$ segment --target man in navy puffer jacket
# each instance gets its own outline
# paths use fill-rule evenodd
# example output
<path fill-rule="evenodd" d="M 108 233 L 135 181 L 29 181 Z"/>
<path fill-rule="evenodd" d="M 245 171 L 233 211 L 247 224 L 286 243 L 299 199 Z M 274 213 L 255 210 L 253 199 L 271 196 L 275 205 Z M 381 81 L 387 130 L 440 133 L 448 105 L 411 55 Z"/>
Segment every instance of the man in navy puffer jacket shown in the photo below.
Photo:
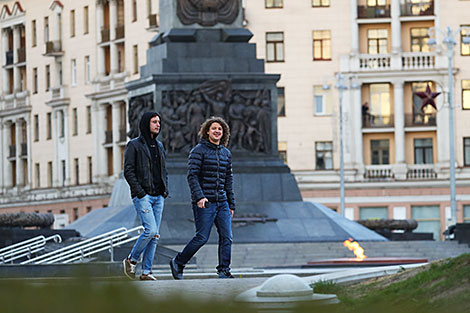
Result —
<path fill-rule="evenodd" d="M 199 133 L 202 141 L 191 150 L 188 162 L 188 181 L 191 191 L 193 212 L 195 220 L 196 234 L 183 250 L 175 258 L 170 261 L 170 265 L 174 279 L 182 279 L 184 266 L 192 257 L 207 241 L 214 223 L 219 234 L 219 263 L 216 268 L 219 278 L 233 278 L 230 271 L 232 236 L 231 220 L 235 209 L 235 203 L 233 189 L 233 180 L 231 152 L 226 148 L 230 134 L 229 128 L 226 122 L 220 117 L 211 117 L 202 124 Z"/>

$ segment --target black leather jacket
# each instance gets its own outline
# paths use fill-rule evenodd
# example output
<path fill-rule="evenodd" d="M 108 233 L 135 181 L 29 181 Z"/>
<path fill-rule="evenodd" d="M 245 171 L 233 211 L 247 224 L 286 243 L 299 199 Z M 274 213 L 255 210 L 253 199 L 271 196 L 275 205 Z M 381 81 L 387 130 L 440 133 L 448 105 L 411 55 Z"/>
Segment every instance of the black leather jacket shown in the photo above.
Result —
<path fill-rule="evenodd" d="M 144 136 L 140 136 L 128 142 L 125 152 L 124 175 L 131 189 L 131 196 L 141 198 L 147 194 L 154 194 L 158 192 L 157 186 L 154 186 L 152 174 L 152 166 L 156 166 L 151 161 L 150 150 L 143 137 Z M 165 158 L 166 154 L 163 146 L 160 141 L 156 140 L 160 158 L 160 171 L 161 179 L 164 185 L 163 197 L 168 197 L 168 176 L 165 163 Z"/>
<path fill-rule="evenodd" d="M 202 138 L 201 142 L 192 149 L 189 155 L 188 164 L 188 174 L 187 178 L 191 192 L 192 202 L 196 203 L 201 199 L 205 197 L 211 202 L 227 201 L 231 210 L 235 210 L 235 202 L 233 190 L 233 178 L 231 154 L 228 149 L 221 145 L 216 145 Z"/>

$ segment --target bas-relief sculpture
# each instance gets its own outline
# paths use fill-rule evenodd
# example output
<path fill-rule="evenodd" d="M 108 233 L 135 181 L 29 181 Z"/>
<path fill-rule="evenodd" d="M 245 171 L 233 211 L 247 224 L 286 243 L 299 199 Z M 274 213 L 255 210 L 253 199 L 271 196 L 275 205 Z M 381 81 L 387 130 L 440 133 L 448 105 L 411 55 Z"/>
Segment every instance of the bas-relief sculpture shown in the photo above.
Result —
<path fill-rule="evenodd" d="M 219 116 L 224 118 L 229 124 L 231 128 L 230 149 L 235 150 L 241 150 L 267 154 L 271 152 L 271 103 L 269 90 L 233 90 L 230 81 L 223 80 L 221 81 L 207 81 L 196 88 L 188 91 L 180 90 L 170 90 L 162 91 L 161 107 L 160 111 L 162 120 L 162 131 L 160 138 L 168 152 L 172 153 L 187 152 L 199 142 L 198 133 L 200 125 L 210 116 Z M 131 99 L 130 110 L 138 111 L 129 121 L 131 125 L 130 134 L 137 136 L 138 132 L 138 121 L 145 110 L 150 109 L 147 105 L 144 109 L 142 105 L 153 103 L 147 98 L 151 95 L 147 95 Z"/>
<path fill-rule="evenodd" d="M 145 112 L 154 110 L 153 94 L 146 94 L 146 95 L 130 98 L 129 103 L 128 116 L 130 129 L 127 134 L 129 138 L 133 139 L 139 136 L 139 126 L 140 120 L 142 116 Z"/>
<path fill-rule="evenodd" d="M 198 23 L 203 26 L 213 26 L 218 23 L 229 24 L 233 23 L 239 12 L 239 0 L 177 0 L 177 15 L 182 24 L 187 25 Z"/>

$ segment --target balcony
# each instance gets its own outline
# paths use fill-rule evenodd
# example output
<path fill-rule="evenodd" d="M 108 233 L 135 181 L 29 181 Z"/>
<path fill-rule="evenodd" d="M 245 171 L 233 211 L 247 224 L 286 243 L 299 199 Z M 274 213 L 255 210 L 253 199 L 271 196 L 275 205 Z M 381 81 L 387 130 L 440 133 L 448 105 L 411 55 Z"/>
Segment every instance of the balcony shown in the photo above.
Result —
<path fill-rule="evenodd" d="M 26 50 L 24 47 L 22 48 L 17 49 L 18 59 L 18 63 L 21 63 L 26 62 Z"/>
<path fill-rule="evenodd" d="M 361 54 L 358 59 L 359 63 L 359 69 L 364 71 L 365 70 L 387 70 L 391 68 L 391 55 L 389 54 Z"/>
<path fill-rule="evenodd" d="M 59 56 L 63 55 L 63 52 L 61 46 L 61 41 L 59 40 L 55 41 L 50 41 L 46 42 L 46 48 L 45 55 L 48 56 Z"/>
<path fill-rule="evenodd" d="M 363 128 L 384 128 L 393 127 L 394 125 L 394 116 L 392 115 L 377 115 L 367 114 L 363 116 Z"/>
<path fill-rule="evenodd" d="M 380 6 L 369 6 L 359 5 L 358 8 L 358 18 L 388 18 L 391 16 L 390 13 L 390 5 Z"/>
<path fill-rule="evenodd" d="M 8 157 L 11 158 L 15 158 L 16 156 L 16 145 L 9 145 L 9 152 Z"/>
<path fill-rule="evenodd" d="M 110 32 L 109 28 L 103 27 L 101 30 L 101 43 L 105 43 L 110 41 Z"/>
<path fill-rule="evenodd" d="M 351 56 L 341 56 L 342 67 L 351 69 L 353 71 L 370 72 L 391 71 L 389 70 L 403 71 L 407 70 L 411 71 L 422 70 L 427 71 L 436 69 L 438 56 L 435 52 L 404 52 L 397 54 L 362 54 Z M 445 56 L 439 56 L 443 58 Z"/>
<path fill-rule="evenodd" d="M 434 164 L 409 164 L 408 166 L 407 175 L 407 179 L 410 180 L 422 180 L 437 179 L 437 173 L 435 169 Z"/>
<path fill-rule="evenodd" d="M 392 169 L 392 165 L 367 165 L 369 166 L 365 166 L 364 178 L 367 180 L 393 180 L 394 178 L 394 173 Z"/>
<path fill-rule="evenodd" d="M 116 41 L 117 39 L 121 39 L 125 37 L 125 30 L 124 25 L 118 25 L 115 29 L 116 34 L 115 35 L 116 39 L 115 37 Z"/>
<path fill-rule="evenodd" d="M 406 70 L 423 69 L 431 69 L 435 68 L 436 60 L 435 62 L 436 57 L 436 53 L 414 52 L 404 52 L 401 57 L 402 61 L 402 69 Z"/>
<path fill-rule="evenodd" d="M 46 102 L 46 104 L 52 107 L 66 106 L 70 104 L 70 99 L 68 96 L 68 90 L 67 86 L 63 85 L 64 86 L 55 87 L 51 87 L 50 90 L 50 100 Z"/>
<path fill-rule="evenodd" d="M 13 50 L 11 51 L 7 51 L 6 54 L 6 61 L 5 65 L 8 66 L 8 65 L 12 65 L 14 62 Z"/>
<path fill-rule="evenodd" d="M 405 1 L 405 2 L 401 7 L 401 15 L 404 16 L 430 16 L 434 15 L 434 4 L 432 0 L 422 0 L 424 1 L 417 2 Z"/>
<path fill-rule="evenodd" d="M 19 155 L 23 157 L 28 155 L 28 151 L 27 150 L 28 148 L 27 143 L 21 143 L 21 152 L 20 150 L 21 154 Z"/>
<path fill-rule="evenodd" d="M 113 131 L 111 130 L 106 130 L 105 133 L 105 140 L 104 144 L 111 144 L 113 141 Z"/>
<path fill-rule="evenodd" d="M 418 113 L 416 114 L 405 114 L 405 127 L 432 127 L 436 126 L 436 114 L 434 113 Z"/>
<path fill-rule="evenodd" d="M 149 15 L 148 20 L 149 18 L 149 29 L 156 29 L 158 27 L 157 14 L 153 14 Z"/>

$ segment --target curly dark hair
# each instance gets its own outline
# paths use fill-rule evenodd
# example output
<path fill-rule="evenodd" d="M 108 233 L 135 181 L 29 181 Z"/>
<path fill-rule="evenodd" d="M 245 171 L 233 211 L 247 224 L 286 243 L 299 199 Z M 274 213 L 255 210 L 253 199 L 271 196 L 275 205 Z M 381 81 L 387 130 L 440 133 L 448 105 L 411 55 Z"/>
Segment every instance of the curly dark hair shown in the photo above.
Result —
<path fill-rule="evenodd" d="M 209 118 L 201 125 L 198 135 L 202 138 L 209 141 L 209 135 L 207 134 L 209 130 L 211 125 L 214 123 L 218 123 L 222 126 L 223 132 L 220 142 L 223 146 L 227 147 L 229 141 L 230 133 L 230 129 L 228 125 L 222 117 L 215 117 L 213 116 Z"/>

